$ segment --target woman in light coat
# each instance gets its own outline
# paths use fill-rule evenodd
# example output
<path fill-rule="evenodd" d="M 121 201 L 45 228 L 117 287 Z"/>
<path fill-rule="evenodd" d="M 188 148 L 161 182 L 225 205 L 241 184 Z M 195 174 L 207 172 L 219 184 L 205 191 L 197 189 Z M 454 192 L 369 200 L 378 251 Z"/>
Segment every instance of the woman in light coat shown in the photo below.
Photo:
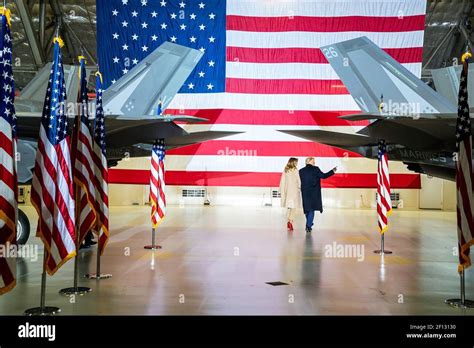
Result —
<path fill-rule="evenodd" d="M 282 174 L 280 182 L 281 206 L 287 208 L 287 220 L 288 218 L 287 226 L 288 230 L 293 231 L 293 222 L 296 210 L 302 208 L 301 195 L 301 183 L 299 174 L 297 166 L 298 164 L 298 159 L 293 157 L 289 159 L 289 160 Z"/>

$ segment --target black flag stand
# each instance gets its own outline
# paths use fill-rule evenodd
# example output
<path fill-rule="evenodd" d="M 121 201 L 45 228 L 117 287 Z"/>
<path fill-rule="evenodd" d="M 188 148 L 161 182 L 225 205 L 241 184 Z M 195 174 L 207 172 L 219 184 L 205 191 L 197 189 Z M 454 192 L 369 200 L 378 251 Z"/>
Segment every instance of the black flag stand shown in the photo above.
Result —
<path fill-rule="evenodd" d="M 466 299 L 465 292 L 465 275 L 464 266 L 462 270 L 460 273 L 460 298 L 458 299 L 449 299 L 445 300 L 445 303 L 453 307 L 457 308 L 461 308 L 465 309 L 470 308 L 474 308 L 474 301 Z"/>
<path fill-rule="evenodd" d="M 43 263 L 43 269 L 41 281 L 40 307 L 36 307 L 28 309 L 24 312 L 24 315 L 29 316 L 51 316 L 61 312 L 61 308 L 55 307 L 45 306 L 45 302 L 46 280 L 46 248 L 44 252 Z"/>
<path fill-rule="evenodd" d="M 99 245 L 98 243 L 97 249 L 97 253 L 96 258 L 97 256 L 96 263 L 96 273 L 90 273 L 85 275 L 86 278 L 89 279 L 95 280 L 108 279 L 112 277 L 112 274 L 101 274 L 101 254 L 99 249 Z M 98 242 L 100 239 L 100 235 L 98 235 Z"/>
<path fill-rule="evenodd" d="M 62 295 L 68 296 L 73 295 L 84 295 L 92 291 L 92 289 L 88 287 L 79 287 L 78 284 L 78 269 L 79 247 L 80 249 L 79 240 L 79 229 L 77 229 L 76 232 L 76 247 L 77 253 L 74 260 L 74 278 L 73 287 L 65 288 L 60 290 L 59 293 Z"/>

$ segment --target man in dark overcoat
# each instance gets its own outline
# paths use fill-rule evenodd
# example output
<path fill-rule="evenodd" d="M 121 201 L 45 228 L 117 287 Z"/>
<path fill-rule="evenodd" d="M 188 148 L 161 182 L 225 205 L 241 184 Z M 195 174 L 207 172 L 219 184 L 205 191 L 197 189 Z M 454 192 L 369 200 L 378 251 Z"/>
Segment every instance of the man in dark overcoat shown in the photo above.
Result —
<path fill-rule="evenodd" d="M 306 159 L 306 166 L 299 171 L 301 182 L 301 189 L 304 213 L 306 217 L 306 232 L 308 233 L 312 231 L 314 216 L 314 212 L 317 211 L 323 212 L 321 190 L 321 179 L 325 179 L 335 174 L 337 167 L 335 167 L 330 171 L 326 173 L 322 172 L 319 167 L 315 166 L 315 160 L 312 156 Z"/>

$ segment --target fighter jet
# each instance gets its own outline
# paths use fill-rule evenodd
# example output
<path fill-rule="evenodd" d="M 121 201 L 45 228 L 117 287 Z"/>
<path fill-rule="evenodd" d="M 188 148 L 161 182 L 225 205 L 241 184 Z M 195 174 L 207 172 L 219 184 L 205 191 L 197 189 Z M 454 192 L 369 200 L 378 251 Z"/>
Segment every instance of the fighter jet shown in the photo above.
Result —
<path fill-rule="evenodd" d="M 239 132 L 207 131 L 189 133 L 174 122 L 204 122 L 208 119 L 182 115 L 176 116 L 157 113 L 159 109 L 164 111 L 203 55 L 201 51 L 171 43 L 165 42 L 126 74 L 103 92 L 103 105 L 106 121 L 107 154 L 109 167 L 115 166 L 123 157 L 138 157 L 149 156 L 153 142 L 157 139 L 164 139 L 167 149 L 175 148 L 236 134 Z M 18 119 L 18 150 L 19 154 L 18 173 L 20 183 L 25 183 L 31 180 L 34 166 L 37 140 L 51 64 L 48 64 L 40 71 L 15 100 L 15 106 Z M 68 101 L 74 104 L 77 98 L 79 86 L 78 75 L 78 66 L 64 65 Z M 68 117 L 75 118 L 75 110 L 68 110 Z M 71 119 L 70 127 L 75 123 Z M 95 106 L 91 103 L 91 111 Z"/>
<path fill-rule="evenodd" d="M 106 121 L 107 154 L 109 167 L 115 166 L 122 158 L 150 156 L 152 144 L 157 139 L 164 139 L 167 149 L 180 147 L 236 134 L 240 132 L 206 131 L 189 133 L 174 122 L 204 122 L 208 119 L 182 115 L 177 116 L 163 114 L 157 110 L 165 110 L 203 55 L 200 51 L 167 42 L 165 42 L 126 74 L 103 92 L 103 105 Z M 51 63 L 43 67 L 15 100 L 15 107 L 17 116 L 18 154 L 18 180 L 21 185 L 31 182 L 34 165 L 41 118 L 51 67 Z M 75 105 L 79 88 L 79 66 L 64 65 L 68 103 Z M 28 240 L 30 226 L 26 215 L 20 209 L 17 236 L 18 244 L 23 244 Z M 77 111 L 68 108 L 68 115 L 71 119 L 69 123 L 70 127 L 74 124 L 73 120 Z M 88 76 L 92 73 L 88 69 Z"/>
<path fill-rule="evenodd" d="M 280 130 L 284 132 L 302 138 L 352 151 L 368 158 L 377 159 L 377 146 L 380 139 L 386 140 L 390 160 L 404 162 L 409 170 L 454 181 L 455 175 L 455 163 L 454 159 L 457 112 L 457 91 L 459 87 L 460 67 L 443 68 L 433 72 L 434 81 L 439 92 L 435 91 L 366 37 L 362 37 L 322 47 L 321 50 L 362 111 L 362 114 L 343 116 L 339 118 L 354 121 L 366 120 L 371 123 L 354 134 L 340 133 L 321 130 Z M 474 94 L 471 82 L 469 87 Z"/>

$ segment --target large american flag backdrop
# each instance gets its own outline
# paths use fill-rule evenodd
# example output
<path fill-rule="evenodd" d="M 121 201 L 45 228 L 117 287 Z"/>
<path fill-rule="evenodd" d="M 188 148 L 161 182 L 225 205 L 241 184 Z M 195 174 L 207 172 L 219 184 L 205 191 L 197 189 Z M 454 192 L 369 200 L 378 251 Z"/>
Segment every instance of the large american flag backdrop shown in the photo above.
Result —
<path fill-rule="evenodd" d="M 207 124 L 185 125 L 188 131 L 209 130 L 227 130 L 244 132 L 237 135 L 169 151 L 167 155 L 167 185 L 247 186 L 277 187 L 282 170 L 289 156 L 303 158 L 309 156 L 317 157 L 319 166 L 324 169 L 338 165 L 341 171 L 323 184 L 330 187 L 376 187 L 376 165 L 367 166 L 368 161 L 355 154 L 281 133 L 276 129 L 298 129 L 317 128 L 329 130 L 354 132 L 367 123 L 342 121 L 338 116 L 361 112 L 320 51 L 318 47 L 365 35 L 419 77 L 421 69 L 426 0 L 342 0 L 285 0 L 194 0 L 98 0 L 97 4 L 99 61 L 104 74 L 106 87 L 118 79 L 163 42 L 168 41 L 204 51 L 204 56 L 167 109 L 165 113 L 194 115 L 210 119 Z M 405 188 L 419 187 L 419 176 L 400 168 L 391 173 L 392 187 Z"/>

